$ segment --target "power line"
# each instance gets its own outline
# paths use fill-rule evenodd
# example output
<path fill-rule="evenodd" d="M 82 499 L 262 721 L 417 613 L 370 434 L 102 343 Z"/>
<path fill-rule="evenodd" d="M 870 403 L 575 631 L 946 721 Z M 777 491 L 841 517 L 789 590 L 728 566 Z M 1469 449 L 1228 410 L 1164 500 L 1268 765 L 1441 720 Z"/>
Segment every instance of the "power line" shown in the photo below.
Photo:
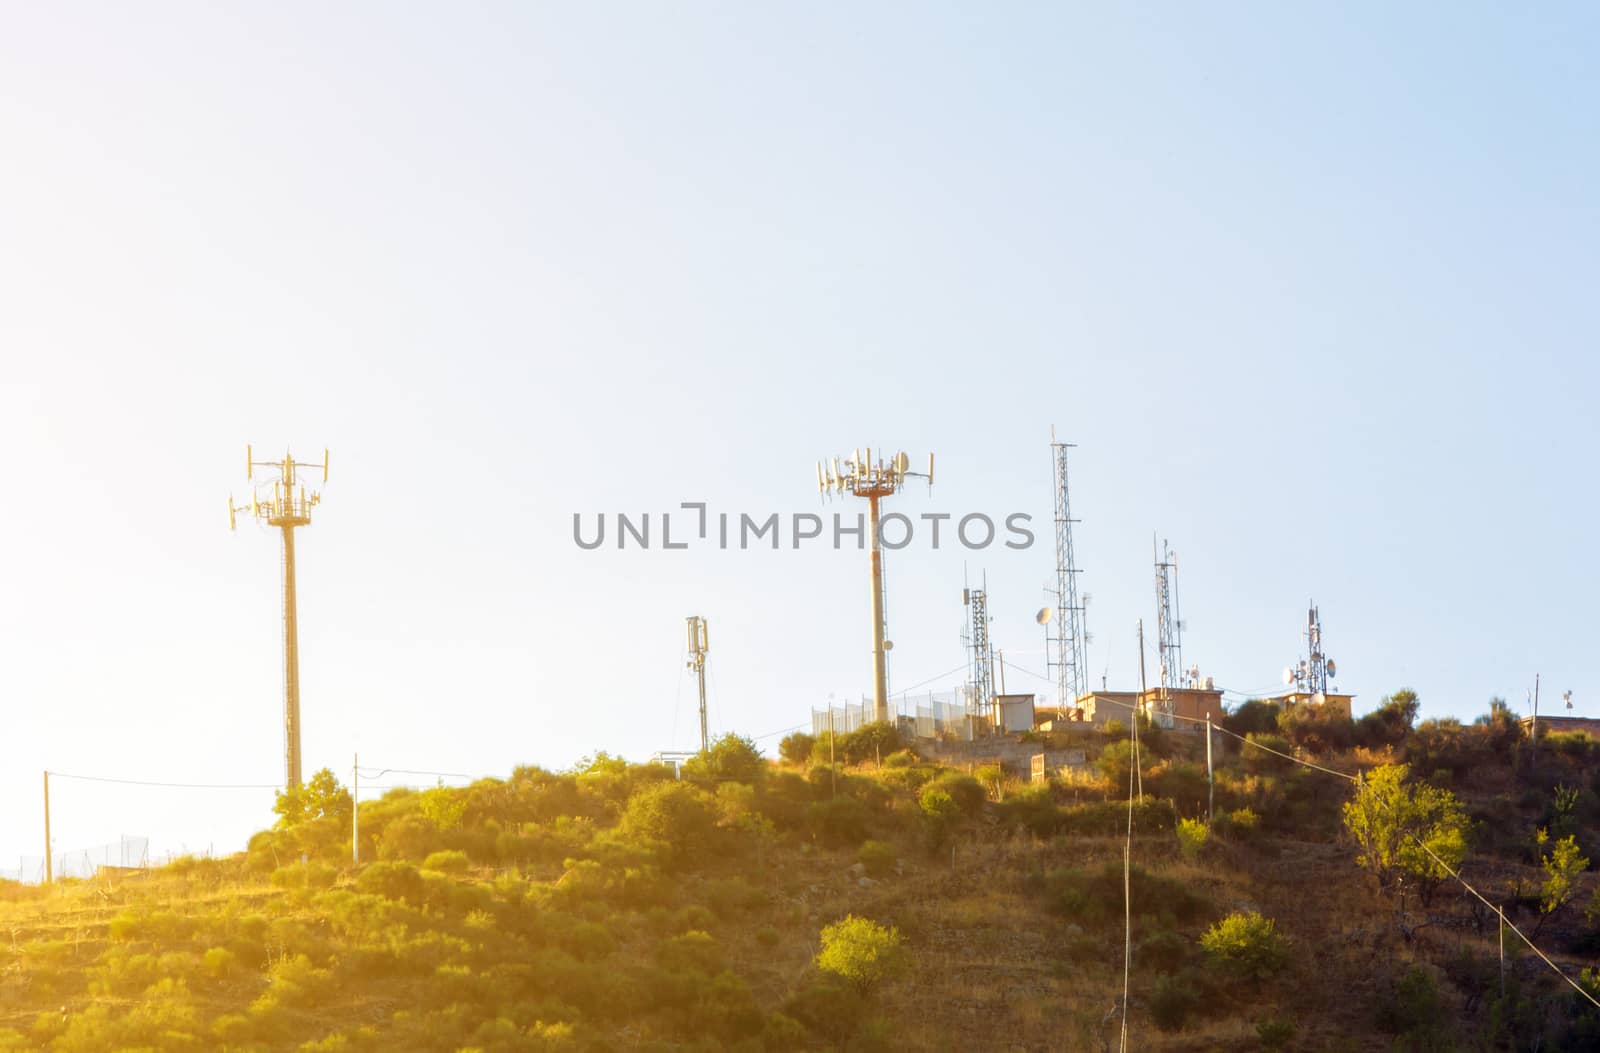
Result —
<path fill-rule="evenodd" d="M 282 790 L 281 784 L 241 784 L 185 783 L 139 780 L 109 777 L 82 775 L 53 771 L 48 771 L 50 776 L 57 778 L 103 783 L 162 788 L 197 789 L 217 789 Z"/>

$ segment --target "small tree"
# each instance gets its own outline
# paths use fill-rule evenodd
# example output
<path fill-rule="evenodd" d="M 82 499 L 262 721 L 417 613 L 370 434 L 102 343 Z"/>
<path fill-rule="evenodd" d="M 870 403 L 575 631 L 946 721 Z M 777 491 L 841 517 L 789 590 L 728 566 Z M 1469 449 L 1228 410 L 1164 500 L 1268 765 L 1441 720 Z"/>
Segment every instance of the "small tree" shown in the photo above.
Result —
<path fill-rule="evenodd" d="M 1201 944 L 1214 966 L 1235 979 L 1258 982 L 1266 980 L 1281 968 L 1287 959 L 1287 946 L 1282 936 L 1276 932 L 1274 922 L 1255 911 L 1233 913 L 1211 927 L 1201 938 Z"/>
<path fill-rule="evenodd" d="M 1458 800 L 1448 791 L 1423 783 L 1408 783 L 1408 765 L 1381 765 L 1358 777 L 1355 797 L 1342 807 L 1344 827 L 1358 843 L 1358 863 L 1373 872 L 1381 889 L 1388 890 L 1403 876 L 1416 878 L 1425 904 L 1438 883 L 1459 867 L 1466 850 L 1468 823 Z"/>
<path fill-rule="evenodd" d="M 1577 879 L 1588 867 L 1590 861 L 1582 855 L 1574 837 L 1569 835 L 1554 842 L 1549 853 L 1542 853 L 1541 864 L 1546 876 L 1541 886 L 1540 917 L 1534 931 L 1535 935 L 1546 920 L 1568 902 L 1575 892 Z M 1537 841 L 1541 849 L 1550 841 L 1548 830 L 1541 828 L 1537 834 Z"/>
<path fill-rule="evenodd" d="M 1209 840 L 1210 829 L 1200 819 L 1179 819 L 1176 825 L 1176 834 L 1181 854 L 1187 859 L 1196 859 L 1204 849 Z"/>
<path fill-rule="evenodd" d="M 766 763 L 752 740 L 730 732 L 713 742 L 707 750 L 689 759 L 683 766 L 684 777 L 699 782 L 717 783 L 731 781 L 753 783 L 766 773 Z"/>
<path fill-rule="evenodd" d="M 786 763 L 797 765 L 805 764 L 811 757 L 813 748 L 817 740 L 814 736 L 803 732 L 795 732 L 781 739 L 779 746 L 779 757 Z"/>
<path fill-rule="evenodd" d="M 869 919 L 848 915 L 843 919 L 824 927 L 821 933 L 821 949 L 814 962 L 822 971 L 839 976 L 864 994 L 905 967 L 906 959 L 902 938 L 897 928 L 883 926 Z"/>
<path fill-rule="evenodd" d="M 302 824 L 328 819 L 341 826 L 348 826 L 351 817 L 352 799 L 349 791 L 342 787 L 329 769 L 325 768 L 315 773 L 310 780 L 298 788 L 277 792 L 273 810 L 279 817 L 274 826 L 279 829 L 291 829 Z"/>

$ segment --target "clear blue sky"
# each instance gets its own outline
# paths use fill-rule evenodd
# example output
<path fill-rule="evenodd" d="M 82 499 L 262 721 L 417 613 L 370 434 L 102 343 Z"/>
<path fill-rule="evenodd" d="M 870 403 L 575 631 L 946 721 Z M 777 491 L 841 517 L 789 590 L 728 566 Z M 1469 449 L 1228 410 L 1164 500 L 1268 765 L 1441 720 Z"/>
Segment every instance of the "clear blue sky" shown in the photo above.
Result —
<path fill-rule="evenodd" d="M 375 765 L 494 774 L 522 762 L 561 766 L 599 747 L 636 757 L 694 742 L 682 616 L 712 619 L 713 727 L 760 734 L 804 722 L 812 705 L 869 688 L 865 557 L 851 550 L 580 552 L 571 541 L 572 513 L 664 510 L 694 499 L 727 511 L 814 511 L 813 461 L 864 444 L 939 454 L 939 483 L 895 499 L 903 511 L 1033 512 L 1041 542 L 1028 552 L 909 549 L 890 558 L 893 682 L 903 687 L 960 665 L 961 576 L 988 572 L 998 642 L 1020 667 L 1043 667 L 1035 612 L 1051 572 L 1049 428 L 1078 443 L 1074 492 L 1096 672 L 1133 683 L 1136 619 L 1152 617 L 1151 532 L 1179 551 L 1187 656 L 1231 689 L 1268 688 L 1299 651 L 1305 601 L 1314 596 L 1358 712 L 1404 684 L 1420 691 L 1426 715 L 1472 717 L 1497 693 L 1518 705 L 1540 671 L 1552 704 L 1571 688 L 1580 714 L 1600 712 L 1592 649 L 1598 209 L 1597 14 L 1583 5 L 853 5 L 16 5 L 0 34 L 0 441 L 8 456 L 0 592 L 0 868 L 39 850 L 39 770 L 201 782 L 273 782 L 280 771 L 277 543 L 254 528 L 227 533 L 223 499 L 244 493 L 243 448 L 333 451 L 333 480 L 301 551 L 306 766 L 347 770 L 354 750 Z M 62 850 L 147 833 L 159 848 L 232 848 L 269 819 L 270 793 L 155 791 L 58 782 L 55 833 Z"/>

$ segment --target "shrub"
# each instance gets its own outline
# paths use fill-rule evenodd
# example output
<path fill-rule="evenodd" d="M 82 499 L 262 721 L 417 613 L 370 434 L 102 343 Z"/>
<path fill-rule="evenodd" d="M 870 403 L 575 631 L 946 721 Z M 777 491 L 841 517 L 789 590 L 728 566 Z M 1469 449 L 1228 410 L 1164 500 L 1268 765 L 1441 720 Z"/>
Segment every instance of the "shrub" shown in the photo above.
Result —
<path fill-rule="evenodd" d="M 866 1011 L 866 1003 L 861 991 L 833 973 L 822 972 L 795 992 L 784 1004 L 782 1013 L 836 1046 L 841 1046 L 860 1030 Z"/>
<path fill-rule="evenodd" d="M 1242 749 L 1241 756 L 1247 769 L 1254 771 L 1286 771 L 1295 763 L 1290 759 L 1293 747 L 1287 739 L 1278 734 L 1252 733 L 1246 737 L 1246 744 Z"/>
<path fill-rule="evenodd" d="M 425 899 L 425 889 L 421 876 L 416 867 L 408 863 L 396 861 L 382 861 L 368 865 L 359 875 L 356 885 L 361 892 L 379 896 L 386 899 L 402 901 L 414 906 L 421 906 Z"/>
<path fill-rule="evenodd" d="M 1169 1032 L 1181 1029 L 1185 1024 L 1189 1015 L 1198 1003 L 1198 997 L 1191 987 L 1180 978 L 1172 976 L 1161 976 L 1157 980 L 1149 997 L 1148 1006 L 1152 1022 L 1162 1031 Z"/>
<path fill-rule="evenodd" d="M 1215 924 L 1201 938 L 1201 944 L 1213 965 L 1234 979 L 1249 981 L 1265 981 L 1287 961 L 1287 950 L 1283 938 L 1276 932 L 1274 922 L 1255 911 L 1233 913 Z"/>
<path fill-rule="evenodd" d="M 1253 699 L 1241 704 L 1223 718 L 1222 725 L 1225 729 L 1237 735 L 1246 736 L 1253 734 L 1270 734 L 1277 731 L 1279 722 L 1280 710 L 1277 704 L 1265 700 Z"/>
<path fill-rule="evenodd" d="M 779 755 L 784 762 L 797 765 L 805 764 L 811 756 L 817 739 L 813 736 L 802 732 L 795 732 L 781 739 L 779 746 Z"/>
<path fill-rule="evenodd" d="M 881 877 L 893 871 L 897 859 L 897 855 L 892 845 L 883 842 L 870 840 L 863 843 L 858 853 L 858 860 L 865 868 L 868 874 L 877 877 Z"/>
<path fill-rule="evenodd" d="M 1125 722 L 1115 719 L 1109 719 L 1104 726 L 1104 733 L 1109 743 L 1128 738 L 1130 733 L 1128 726 Z"/>
<path fill-rule="evenodd" d="M 884 767 L 891 768 L 903 769 L 914 767 L 918 762 L 918 757 L 910 748 L 895 751 L 884 758 Z"/>
<path fill-rule="evenodd" d="M 1210 831 L 1205 823 L 1197 819 L 1179 819 L 1176 825 L 1176 833 L 1179 847 L 1184 858 L 1192 860 L 1198 858 L 1208 842 Z"/>
<path fill-rule="evenodd" d="M 919 795 L 924 797 L 931 791 L 942 791 L 948 795 L 962 814 L 969 817 L 976 816 L 981 812 L 986 799 L 984 788 L 977 779 L 972 776 L 957 772 L 944 772 L 925 785 Z"/>
<path fill-rule="evenodd" d="M 1171 930 L 1162 930 L 1148 937 L 1136 947 L 1135 960 L 1141 968 L 1147 967 L 1163 974 L 1175 972 L 1184 965 L 1190 954 L 1191 943 L 1180 934 Z"/>
<path fill-rule="evenodd" d="M 753 783 L 765 775 L 766 763 L 752 740 L 730 732 L 713 742 L 708 749 L 692 758 L 683 765 L 683 774 L 686 779 L 706 783 L 736 782 Z"/>
<path fill-rule="evenodd" d="M 1295 1036 L 1297 1028 L 1290 1020 L 1272 1017 L 1262 1019 L 1256 1023 L 1256 1032 L 1262 1047 L 1268 1050 L 1285 1049 Z"/>
<path fill-rule="evenodd" d="M 1004 799 L 1004 788 L 1005 774 L 1002 766 L 998 763 L 979 766 L 974 773 L 974 777 L 984 789 L 986 797 L 999 801 Z"/>
<path fill-rule="evenodd" d="M 271 880 L 274 885 L 281 888 L 304 891 L 331 888 L 337 876 L 336 868 L 314 860 L 276 869 L 271 876 Z"/>
<path fill-rule="evenodd" d="M 1056 804 L 1050 788 L 1044 785 L 1029 785 L 1014 794 L 1002 804 L 997 807 L 1001 820 L 1009 826 L 1021 826 L 1038 837 L 1050 837 L 1059 831 L 1062 823 L 1062 811 Z"/>
<path fill-rule="evenodd" d="M 444 850 L 431 853 L 424 860 L 422 864 L 423 869 L 444 873 L 455 874 L 465 873 L 470 867 L 470 861 L 466 853 L 456 850 Z"/>
<path fill-rule="evenodd" d="M 821 950 L 814 961 L 820 970 L 837 975 L 863 993 L 902 970 L 907 962 L 899 929 L 880 925 L 869 919 L 848 915 L 842 919 L 825 927 L 821 933 Z"/>
<path fill-rule="evenodd" d="M 702 789 L 686 782 L 657 782 L 643 787 L 630 798 L 619 825 L 623 835 L 658 843 L 663 846 L 663 853 L 670 862 L 681 863 L 703 854 L 709 847 L 716 833 L 717 810 L 715 800 Z"/>
<path fill-rule="evenodd" d="M 859 801 L 847 795 L 833 800 L 816 802 L 809 806 L 807 813 L 808 823 L 813 837 L 826 847 L 837 848 L 859 843 L 865 839 L 867 832 L 867 810 Z"/>

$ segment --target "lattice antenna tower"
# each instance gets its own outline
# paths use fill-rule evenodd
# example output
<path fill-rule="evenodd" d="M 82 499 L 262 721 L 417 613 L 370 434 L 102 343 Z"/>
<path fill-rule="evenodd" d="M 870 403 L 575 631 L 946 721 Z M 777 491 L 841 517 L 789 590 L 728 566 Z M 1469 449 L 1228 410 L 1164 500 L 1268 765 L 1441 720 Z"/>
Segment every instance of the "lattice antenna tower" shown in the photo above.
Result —
<path fill-rule="evenodd" d="M 320 469 L 324 485 L 328 480 L 329 458 L 327 450 L 321 463 L 297 461 L 287 451 L 281 460 L 254 461 L 252 448 L 247 445 L 247 479 L 253 484 L 250 504 L 235 506 L 231 494 L 228 501 L 229 529 L 236 529 L 240 512 L 281 531 L 282 559 L 283 672 L 285 749 L 285 787 L 296 791 L 302 784 L 301 720 L 298 654 L 298 623 L 294 530 L 311 524 L 313 510 L 320 502 L 320 492 L 307 490 L 298 480 L 298 471 Z M 263 479 L 255 480 L 256 468 L 264 468 Z"/>
<path fill-rule="evenodd" d="M 1181 635 L 1183 624 L 1179 617 L 1176 590 L 1177 560 L 1164 538 L 1157 550 L 1153 541 L 1158 622 L 1159 686 L 1164 690 L 1182 687 L 1184 677 L 1181 650 Z"/>
<path fill-rule="evenodd" d="M 930 489 L 933 481 L 933 455 L 929 453 L 926 473 L 910 472 L 908 455 L 900 451 L 884 460 L 881 449 L 875 460 L 870 448 L 857 450 L 843 459 L 833 458 L 830 462 L 818 461 L 816 467 L 818 491 L 823 495 L 846 494 L 866 498 L 869 504 L 868 540 L 870 548 L 872 649 L 874 686 L 874 721 L 889 721 L 886 651 L 891 645 L 886 642 L 886 626 L 883 567 L 880 528 L 880 500 L 900 492 L 908 478 L 926 478 Z"/>
<path fill-rule="evenodd" d="M 1284 681 L 1286 685 L 1292 685 L 1298 692 L 1314 696 L 1326 696 L 1331 680 L 1337 676 L 1337 664 L 1324 652 L 1319 610 L 1314 601 L 1308 601 L 1307 627 L 1305 633 L 1307 656 L 1284 670 Z"/>
<path fill-rule="evenodd" d="M 1055 614 L 1053 634 L 1047 628 L 1048 660 L 1055 672 L 1058 711 L 1070 708 L 1087 690 L 1088 667 L 1086 652 L 1089 635 L 1086 630 L 1086 607 L 1088 597 L 1079 598 L 1072 526 L 1076 521 L 1071 514 L 1068 463 L 1068 450 L 1076 445 L 1057 441 L 1052 428 L 1051 445 L 1053 466 L 1056 556 Z"/>
<path fill-rule="evenodd" d="M 988 726 L 992 713 L 994 694 L 994 657 L 989 632 L 991 618 L 987 609 L 986 574 L 983 586 L 978 588 L 963 588 L 963 601 L 968 610 L 968 623 L 966 641 L 969 652 L 969 680 L 975 705 L 983 726 Z"/>

